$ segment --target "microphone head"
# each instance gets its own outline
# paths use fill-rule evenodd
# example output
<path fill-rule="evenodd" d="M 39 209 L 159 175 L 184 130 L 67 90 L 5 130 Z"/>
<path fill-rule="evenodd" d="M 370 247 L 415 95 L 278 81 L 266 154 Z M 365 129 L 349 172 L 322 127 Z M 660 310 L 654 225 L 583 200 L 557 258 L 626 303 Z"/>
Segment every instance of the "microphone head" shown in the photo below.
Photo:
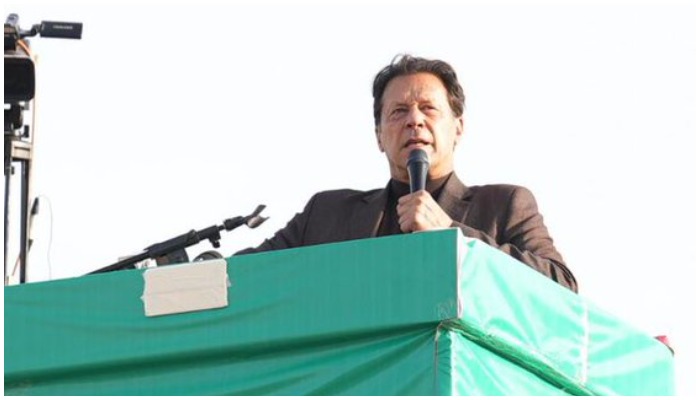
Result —
<path fill-rule="evenodd" d="M 430 161 L 427 153 L 425 150 L 418 148 L 414 148 L 409 154 L 407 161 L 407 167 L 414 163 L 424 163 L 429 165 Z"/>
<path fill-rule="evenodd" d="M 410 194 L 421 190 L 425 190 L 430 162 L 428 155 L 423 149 L 417 148 L 410 151 L 407 161 L 407 169 L 409 177 Z"/>

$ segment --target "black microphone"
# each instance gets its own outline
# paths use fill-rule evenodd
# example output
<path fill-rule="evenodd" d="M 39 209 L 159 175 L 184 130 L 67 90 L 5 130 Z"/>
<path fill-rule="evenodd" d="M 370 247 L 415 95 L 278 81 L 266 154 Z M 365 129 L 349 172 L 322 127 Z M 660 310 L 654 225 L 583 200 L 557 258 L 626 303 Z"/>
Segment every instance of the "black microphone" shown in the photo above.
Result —
<path fill-rule="evenodd" d="M 410 186 L 410 194 L 420 190 L 425 190 L 428 172 L 430 163 L 428 155 L 424 150 L 417 148 L 411 151 L 408 157 L 407 164 L 407 168 L 409 176 Z"/>

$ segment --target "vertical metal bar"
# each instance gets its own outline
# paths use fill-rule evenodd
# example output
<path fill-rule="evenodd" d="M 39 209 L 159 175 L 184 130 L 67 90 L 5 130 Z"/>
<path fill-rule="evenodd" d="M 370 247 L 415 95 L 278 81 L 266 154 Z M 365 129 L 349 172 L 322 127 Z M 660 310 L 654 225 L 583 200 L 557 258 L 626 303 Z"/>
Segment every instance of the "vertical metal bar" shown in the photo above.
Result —
<path fill-rule="evenodd" d="M 9 209 L 10 187 L 10 180 L 12 173 L 12 167 L 11 162 L 6 158 L 5 165 L 5 174 L 4 215 L 4 272 L 4 281 L 6 286 L 8 283 L 8 277 L 7 260 L 8 256 L 9 230 Z M 8 158 L 7 152 L 6 148 L 6 156 Z M 7 145 L 7 139 L 6 142 Z"/>
<path fill-rule="evenodd" d="M 21 204 L 20 227 L 20 283 L 25 283 L 27 276 L 27 264 L 28 242 L 28 227 L 29 205 L 29 183 L 31 159 L 21 161 L 22 168 L 21 181 Z"/>

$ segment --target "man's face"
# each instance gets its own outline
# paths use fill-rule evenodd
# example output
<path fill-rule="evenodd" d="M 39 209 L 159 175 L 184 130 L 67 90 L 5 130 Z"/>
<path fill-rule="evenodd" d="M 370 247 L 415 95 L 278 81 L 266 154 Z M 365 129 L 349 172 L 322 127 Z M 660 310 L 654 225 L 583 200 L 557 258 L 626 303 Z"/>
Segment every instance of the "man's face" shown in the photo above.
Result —
<path fill-rule="evenodd" d="M 376 131 L 379 149 L 387 154 L 392 178 L 405 182 L 409 181 L 406 164 L 410 151 L 415 148 L 420 148 L 426 151 L 430 159 L 429 178 L 434 179 L 448 175 L 453 169 L 453 156 L 455 147 L 461 138 L 463 130 L 463 121 L 461 117 L 455 117 L 449 104 L 446 89 L 438 77 L 429 73 L 419 73 L 393 78 L 386 87 L 383 96 L 380 124 Z"/>

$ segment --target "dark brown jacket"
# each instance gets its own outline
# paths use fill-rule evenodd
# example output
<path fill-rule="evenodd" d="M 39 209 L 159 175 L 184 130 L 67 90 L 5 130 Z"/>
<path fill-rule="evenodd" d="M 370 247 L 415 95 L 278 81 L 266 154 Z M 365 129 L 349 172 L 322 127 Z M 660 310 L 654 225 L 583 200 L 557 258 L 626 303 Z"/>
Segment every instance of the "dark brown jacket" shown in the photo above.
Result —
<path fill-rule="evenodd" d="M 453 220 L 452 227 L 459 227 L 465 236 L 479 239 L 513 257 L 575 292 L 577 288 L 576 280 L 557 251 L 540 214 L 534 196 L 527 188 L 511 185 L 465 186 L 453 173 L 436 201 Z M 264 241 L 259 247 L 242 250 L 236 254 L 243 254 L 357 239 L 375 237 L 385 209 L 388 187 L 365 192 L 346 189 L 321 192 L 314 195 L 301 213 L 296 214 L 286 227 L 280 230 L 271 238 Z"/>

